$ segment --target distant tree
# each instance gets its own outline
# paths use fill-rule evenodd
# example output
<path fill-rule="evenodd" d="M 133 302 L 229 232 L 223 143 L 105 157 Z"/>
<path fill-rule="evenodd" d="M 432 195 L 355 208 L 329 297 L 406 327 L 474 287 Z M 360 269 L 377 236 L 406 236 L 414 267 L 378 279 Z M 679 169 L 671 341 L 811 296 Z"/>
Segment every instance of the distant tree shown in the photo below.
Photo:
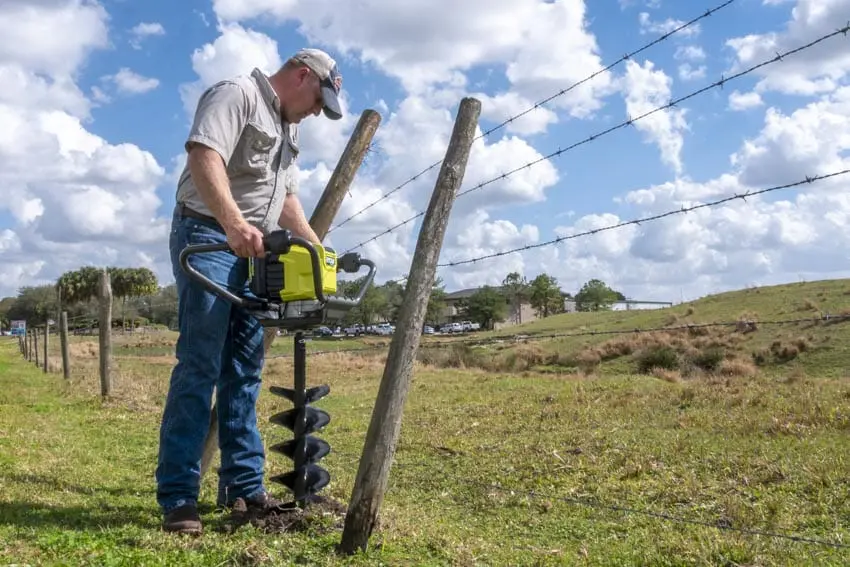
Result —
<path fill-rule="evenodd" d="M 432 288 L 428 303 L 425 319 L 426 324 L 432 325 L 438 325 L 443 321 L 446 304 L 446 298 L 447 294 L 441 277 L 437 277 Z"/>
<path fill-rule="evenodd" d="M 509 300 L 514 312 L 514 322 L 518 324 L 522 323 L 521 303 L 530 299 L 530 287 L 525 277 L 521 276 L 520 272 L 510 272 L 504 279 L 502 283 L 502 291 L 505 297 Z"/>
<path fill-rule="evenodd" d="M 8 316 L 9 311 L 16 301 L 16 297 L 7 297 L 0 300 L 0 328 L 7 329 L 10 327 L 10 319 Z"/>
<path fill-rule="evenodd" d="M 367 289 L 359 305 L 349 311 L 348 315 L 343 319 L 342 324 L 360 323 L 365 326 L 373 324 L 388 311 L 387 290 L 380 286 L 370 285 Z M 339 280 L 337 294 L 349 298 L 353 298 L 365 280 L 366 275 L 354 280 Z"/>
<path fill-rule="evenodd" d="M 625 300 L 625 296 L 621 293 L 611 288 L 604 282 L 598 279 L 592 279 L 585 283 L 575 297 L 577 311 L 597 311 L 608 310 L 615 301 L 621 300 Z"/>
<path fill-rule="evenodd" d="M 43 285 L 41 286 L 26 286 L 19 289 L 18 295 L 15 300 L 8 308 L 6 315 L 9 320 L 28 320 L 28 326 L 43 324 L 49 318 L 54 317 L 57 310 L 57 298 L 52 285 Z"/>
<path fill-rule="evenodd" d="M 157 293 L 158 287 L 158 282 L 154 273 L 150 270 L 146 268 L 111 268 L 110 273 L 111 283 L 114 296 L 122 298 L 122 330 L 126 328 L 126 309 L 127 299 L 153 295 Z"/>
<path fill-rule="evenodd" d="M 495 323 L 504 320 L 506 309 L 505 297 L 498 291 L 492 287 L 485 285 L 459 305 L 461 313 L 470 320 L 479 323 L 483 329 L 493 329 Z"/>
<path fill-rule="evenodd" d="M 76 270 L 63 273 L 56 282 L 55 287 L 59 295 L 63 308 L 89 302 L 98 298 L 103 269 L 90 266 L 86 266 Z M 107 267 L 107 273 L 109 273 L 113 296 L 122 298 L 122 330 L 125 326 L 127 299 L 153 295 L 157 293 L 158 283 L 155 274 L 147 268 L 128 268 Z"/>
<path fill-rule="evenodd" d="M 547 274 L 543 273 L 534 278 L 530 284 L 530 291 L 529 296 L 532 307 L 535 309 L 539 317 L 546 317 L 563 311 L 563 299 L 561 291 L 557 283 L 556 278 Z"/>

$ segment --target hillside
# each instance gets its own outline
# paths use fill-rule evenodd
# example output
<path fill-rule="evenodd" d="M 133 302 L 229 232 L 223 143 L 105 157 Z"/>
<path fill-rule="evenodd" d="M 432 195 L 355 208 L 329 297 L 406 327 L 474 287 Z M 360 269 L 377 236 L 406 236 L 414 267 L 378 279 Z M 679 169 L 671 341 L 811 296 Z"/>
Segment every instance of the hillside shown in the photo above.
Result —
<path fill-rule="evenodd" d="M 702 370 L 735 374 L 804 372 L 821 376 L 844 376 L 850 366 L 850 286 L 850 279 L 787 284 L 747 289 L 713 295 L 691 302 L 663 309 L 562 314 L 495 332 L 481 334 L 480 338 L 492 339 L 495 344 L 455 347 L 448 352 L 426 349 L 421 358 L 440 366 L 479 366 L 495 370 L 540 370 L 556 372 L 617 373 L 640 371 L 642 360 L 646 371 L 654 365 L 687 376 Z M 821 321 L 828 314 L 836 319 Z"/>

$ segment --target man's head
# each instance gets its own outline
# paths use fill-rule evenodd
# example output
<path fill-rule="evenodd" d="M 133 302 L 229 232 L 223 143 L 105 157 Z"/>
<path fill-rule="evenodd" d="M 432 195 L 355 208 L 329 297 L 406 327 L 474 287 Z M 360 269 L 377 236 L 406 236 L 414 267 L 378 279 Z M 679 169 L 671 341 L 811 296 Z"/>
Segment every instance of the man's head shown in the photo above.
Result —
<path fill-rule="evenodd" d="M 270 81 L 280 100 L 282 113 L 287 122 L 298 123 L 304 118 L 310 115 L 318 115 L 322 110 L 329 119 L 337 120 L 341 118 L 342 114 L 338 96 L 341 88 L 342 78 L 335 62 L 328 54 L 321 50 L 305 48 L 300 50 L 287 61 L 279 71 L 270 77 Z"/>

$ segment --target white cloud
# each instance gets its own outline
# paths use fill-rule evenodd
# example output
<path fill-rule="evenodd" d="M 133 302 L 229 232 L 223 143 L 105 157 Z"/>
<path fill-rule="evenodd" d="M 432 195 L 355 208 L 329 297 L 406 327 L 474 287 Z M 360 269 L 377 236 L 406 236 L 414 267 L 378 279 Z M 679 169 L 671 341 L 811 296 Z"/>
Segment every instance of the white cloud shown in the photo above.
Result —
<path fill-rule="evenodd" d="M 685 24 L 685 21 L 669 18 L 662 21 L 653 21 L 648 12 L 641 12 L 639 15 L 640 34 L 656 34 L 661 35 L 669 33 Z M 701 31 L 700 23 L 696 23 L 677 32 L 677 36 L 681 38 L 694 37 L 699 35 Z"/>
<path fill-rule="evenodd" d="M 106 12 L 95 3 L 78 1 L 33 3 L 14 0 L 0 4 L 0 78 L 5 86 L 0 93 L 0 186 L 5 187 L 0 209 L 10 213 L 15 222 L 0 233 L 0 262 L 4 267 L 4 278 L 0 285 L 0 296 L 13 295 L 20 285 L 50 283 L 64 271 L 86 264 L 157 262 L 161 276 L 168 273 L 164 260 L 167 225 L 156 214 L 159 203 L 155 190 L 164 173 L 151 154 L 132 144 L 112 144 L 86 129 L 91 104 L 74 80 L 90 51 L 106 46 Z"/>
<path fill-rule="evenodd" d="M 129 42 L 134 49 L 141 49 L 142 40 L 148 37 L 165 35 L 165 30 L 162 24 L 155 22 L 150 23 L 146 22 L 141 22 L 130 30 L 132 37 Z"/>
<path fill-rule="evenodd" d="M 66 77 L 75 70 L 93 50 L 107 47 L 107 16 L 105 10 L 97 4 L 78 0 L 69 0 L 65 2 L 31 2 L 27 0 L 6 0 L 0 4 L 0 63 L 14 63 L 34 73 L 44 73 L 60 77 Z"/>
<path fill-rule="evenodd" d="M 373 0 L 357 3 L 341 3 L 330 0 L 273 2 L 268 0 L 214 0 L 214 11 L 225 21 L 242 21 L 263 17 L 282 22 L 295 19 L 311 44 L 322 45 L 359 60 L 366 66 L 374 66 L 400 81 L 408 92 L 420 95 L 435 85 L 447 85 L 457 80 L 457 73 L 480 67 L 494 66 L 511 81 L 511 91 L 528 100 L 539 100 L 602 68 L 595 37 L 588 32 L 584 2 L 572 0 L 541 1 L 537 0 L 470 0 L 465 2 L 416 0 L 394 4 Z M 612 77 L 602 72 L 598 77 L 551 102 L 548 108 L 563 108 L 573 116 L 586 117 L 600 108 L 599 98 L 612 92 Z"/>
<path fill-rule="evenodd" d="M 155 89 L 159 86 L 159 80 L 155 78 L 151 78 L 145 77 L 125 67 L 120 69 L 117 73 L 106 77 L 106 79 L 114 83 L 119 92 L 129 94 L 143 94 Z"/>
<path fill-rule="evenodd" d="M 701 47 L 693 45 L 679 45 L 674 54 L 674 58 L 678 60 L 696 62 L 706 60 L 706 55 L 704 51 Z"/>
<path fill-rule="evenodd" d="M 194 112 L 198 100 L 205 89 L 218 81 L 238 75 L 248 75 L 256 66 L 269 75 L 278 69 L 282 63 L 278 50 L 277 42 L 263 33 L 248 29 L 236 24 L 226 24 L 219 26 L 220 34 L 213 43 L 208 43 L 194 51 L 192 55 L 192 67 L 199 79 L 191 83 L 182 84 L 179 88 L 185 111 L 191 116 Z"/>
<path fill-rule="evenodd" d="M 776 54 L 800 47 L 822 36 L 832 33 L 846 24 L 850 13 L 850 0 L 797 0 L 791 12 L 791 18 L 784 31 L 749 35 L 733 38 L 725 43 L 735 51 L 736 60 L 731 71 L 736 72 L 753 65 L 774 58 Z M 785 93 L 810 96 L 830 92 L 839 86 L 850 70 L 850 50 L 846 49 L 846 36 L 839 35 L 789 57 L 782 61 L 771 64 L 756 71 L 761 78 L 756 88 L 758 93 L 773 90 Z"/>
<path fill-rule="evenodd" d="M 634 119 L 670 102 L 671 98 L 671 80 L 662 69 L 657 69 L 651 61 L 645 61 L 643 66 L 631 60 L 626 62 L 626 70 L 624 79 L 623 90 L 628 113 Z M 689 128 L 685 118 L 686 110 L 675 107 L 657 112 L 634 123 L 635 127 L 646 135 L 647 139 L 658 145 L 662 159 L 678 176 L 683 170 L 681 155 L 683 144 L 683 132 Z"/>
<path fill-rule="evenodd" d="M 706 66 L 702 65 L 698 67 L 694 67 L 687 63 L 684 63 L 678 67 L 679 78 L 683 81 L 691 81 L 704 78 L 707 70 Z"/>
<path fill-rule="evenodd" d="M 729 108 L 734 111 L 742 111 L 758 107 L 764 105 L 761 96 L 756 92 L 740 93 L 737 89 L 729 95 Z"/>

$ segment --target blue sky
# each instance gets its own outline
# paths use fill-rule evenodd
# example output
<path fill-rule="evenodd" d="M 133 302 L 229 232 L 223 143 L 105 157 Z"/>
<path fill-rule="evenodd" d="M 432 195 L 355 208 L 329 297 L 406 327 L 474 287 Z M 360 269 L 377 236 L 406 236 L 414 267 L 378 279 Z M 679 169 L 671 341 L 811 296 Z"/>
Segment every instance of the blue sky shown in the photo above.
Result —
<path fill-rule="evenodd" d="M 56 107 L 112 148 L 127 143 L 135 159 L 147 152 L 156 161 L 134 169 L 129 157 L 121 163 L 140 174 L 132 183 L 97 186 L 97 159 L 89 180 L 64 183 L 59 173 L 45 180 L 36 167 L 9 181 L 10 202 L 0 210 L 1 260 L 12 275 L 0 289 L 0 295 L 11 295 L 18 286 L 49 282 L 65 270 L 108 261 L 150 265 L 167 284 L 171 276 L 164 233 L 173 203 L 173 171 L 190 121 L 180 89 L 232 69 L 266 64 L 247 55 L 272 43 L 280 59 L 304 45 L 321 46 L 340 61 L 350 116 L 340 124 L 305 124 L 309 140 L 302 155 L 303 197 L 309 213 L 361 110 L 373 107 L 383 113 L 376 156 L 361 172 L 338 221 L 442 156 L 431 147 L 448 136 L 458 100 L 466 94 L 511 95 L 513 100 L 484 99 L 480 127 L 484 129 L 659 36 L 658 29 L 695 17 L 720 1 L 601 0 L 587 4 L 583 25 L 573 17 L 584 4 L 577 0 L 507 2 L 495 0 L 466 34 L 457 31 L 453 6 L 413 2 L 407 7 L 369 0 L 362 16 L 327 1 L 310 4 L 310 12 L 291 2 L 269 3 L 264 0 L 104 1 L 65 0 L 31 8 L 34 21 L 47 22 L 32 32 L 39 59 L 0 39 L 0 66 L 32 79 L 71 80 L 88 106 L 85 112 Z M 835 166 L 846 157 L 846 142 L 826 135 L 819 150 L 799 146 L 787 132 L 815 132 L 816 112 L 840 115 L 847 69 L 846 42 L 836 38 L 829 48 L 799 55 L 799 64 L 744 77 L 687 101 L 684 116 L 665 115 L 674 125 L 621 129 L 523 173 L 507 183 L 484 188 L 458 201 L 441 260 L 458 259 L 551 239 L 562 233 L 655 213 L 750 188 L 741 179 L 770 179 L 769 154 L 787 166 Z M 728 242 L 711 230 L 726 223 L 738 206 L 663 224 L 658 233 L 614 231 L 606 239 L 592 238 L 440 274 L 451 289 L 497 282 L 513 268 L 531 278 L 543 271 L 552 272 L 569 292 L 592 277 L 602 277 L 631 295 L 655 299 L 681 294 L 681 277 L 692 277 L 686 296 L 790 278 L 798 263 L 813 277 L 836 277 L 835 267 L 813 259 L 808 251 L 819 242 L 833 242 L 841 223 L 807 236 L 801 226 L 837 205 L 817 190 L 819 210 L 795 191 L 768 197 L 752 205 L 759 214 L 739 216 L 755 240 Z M 669 97 L 681 97 L 721 77 L 843 25 L 850 15 L 850 1 L 834 1 L 820 14 L 814 0 L 775 2 L 739 0 L 699 23 L 699 33 L 677 35 L 639 55 L 633 63 L 653 62 L 654 77 L 621 64 L 592 84 L 602 90 L 585 93 L 580 102 L 599 104 L 593 112 L 571 118 L 575 105 L 556 107 L 559 122 L 518 132 L 503 128 L 490 136 L 468 170 L 465 187 L 607 129 L 627 117 L 626 99 L 650 109 L 662 78 L 669 80 Z M 431 175 L 333 235 L 333 246 L 349 248 L 424 207 L 435 178 Z M 397 277 L 407 270 L 419 223 L 370 244 L 364 251 L 381 261 L 381 279 Z M 69 71 L 49 39 L 51 18 L 61 13 L 82 23 L 69 28 L 82 53 Z M 65 195 L 93 188 L 107 209 L 75 224 Z M 145 92 L 119 93 L 109 78 L 122 69 L 158 84 Z M 11 94 L 4 103 L 9 116 L 32 116 L 53 110 Z M 755 97 L 761 103 L 730 111 L 732 91 Z M 136 38 L 131 30 L 141 24 L 161 26 L 163 33 Z M 661 148 L 680 143 L 678 173 Z M 664 262 L 646 260 L 649 244 L 669 251 Z M 679 72 L 684 62 L 705 74 L 688 79 Z M 764 128 L 768 110 L 780 116 L 777 128 Z M 43 238 L 58 231 L 68 221 L 68 239 Z M 686 49 L 703 51 L 705 58 L 679 58 Z M 32 244 L 51 261 L 33 263 Z M 34 142 L 46 161 L 51 161 L 47 142 Z M 104 254 L 86 242 L 113 242 Z M 192 56 L 201 49 L 208 53 L 202 69 Z M 547 27 L 556 16 L 566 23 L 554 31 Z M 68 155 L 58 155 L 56 168 L 64 170 Z M 13 157 L 0 146 L 0 165 Z M 375 22 L 391 13 L 397 25 Z M 695 238 L 693 245 L 682 249 L 680 238 Z M 21 9 L 17 0 L 0 11 Z M 596 41 L 595 53 L 580 38 Z M 736 165 L 729 161 L 735 152 L 743 152 Z M 51 201 L 62 218 L 51 218 Z M 800 169 L 799 176 L 826 172 Z M 791 210 L 775 203 L 790 198 Z M 108 39 L 96 39 L 100 24 Z M 542 201 L 529 196 L 542 189 Z"/>

